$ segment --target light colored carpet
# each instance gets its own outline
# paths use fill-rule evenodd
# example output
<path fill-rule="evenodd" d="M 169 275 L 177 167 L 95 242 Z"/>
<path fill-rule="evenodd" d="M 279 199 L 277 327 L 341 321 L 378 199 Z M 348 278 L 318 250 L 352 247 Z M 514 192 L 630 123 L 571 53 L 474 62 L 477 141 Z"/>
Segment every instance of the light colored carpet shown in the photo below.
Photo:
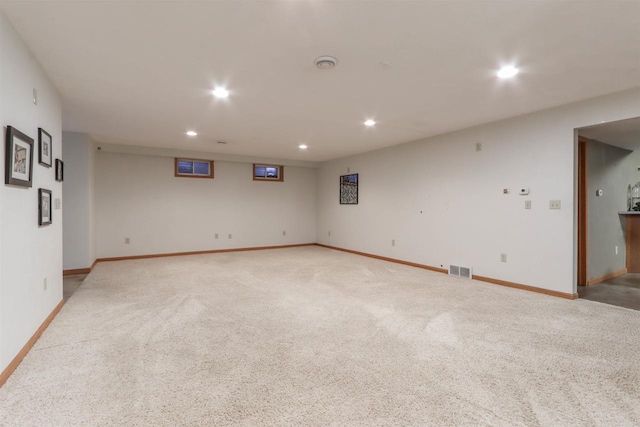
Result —
<path fill-rule="evenodd" d="M 0 424 L 10 426 L 91 425 L 478 425 L 607 426 L 640 425 L 640 312 L 587 301 L 571 301 L 459 278 L 318 247 L 99 263 L 0 391 Z"/>

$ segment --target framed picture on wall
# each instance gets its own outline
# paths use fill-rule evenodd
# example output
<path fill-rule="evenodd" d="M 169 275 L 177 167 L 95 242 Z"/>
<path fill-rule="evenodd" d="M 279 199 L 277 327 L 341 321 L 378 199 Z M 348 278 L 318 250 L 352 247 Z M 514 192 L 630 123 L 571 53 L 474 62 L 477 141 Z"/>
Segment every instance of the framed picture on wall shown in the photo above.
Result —
<path fill-rule="evenodd" d="M 38 206 L 39 218 L 39 225 L 48 225 L 52 223 L 52 191 L 44 189 L 39 189 L 38 192 L 39 202 Z"/>
<path fill-rule="evenodd" d="M 6 132 L 5 163 L 5 184 L 27 187 L 32 187 L 32 182 L 33 150 L 34 140 L 13 127 L 8 126 Z"/>
<path fill-rule="evenodd" d="M 52 140 L 51 135 L 47 133 L 43 128 L 39 128 L 39 164 L 49 167 L 53 166 L 52 165 Z"/>
<path fill-rule="evenodd" d="M 59 160 L 61 159 L 56 159 L 55 162 L 55 177 L 56 181 L 61 182 L 63 181 L 64 170 L 64 166 L 63 161 Z"/>
<path fill-rule="evenodd" d="M 340 204 L 358 204 L 358 174 L 340 175 Z"/>

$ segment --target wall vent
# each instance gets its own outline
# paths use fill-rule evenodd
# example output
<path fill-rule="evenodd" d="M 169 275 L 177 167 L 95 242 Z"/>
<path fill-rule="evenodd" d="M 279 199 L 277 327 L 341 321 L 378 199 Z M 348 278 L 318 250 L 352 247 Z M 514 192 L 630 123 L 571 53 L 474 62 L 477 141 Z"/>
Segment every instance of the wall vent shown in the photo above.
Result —
<path fill-rule="evenodd" d="M 471 279 L 473 274 L 472 271 L 472 267 L 468 267 L 452 265 L 449 265 L 449 275 L 452 275 L 465 278 Z"/>

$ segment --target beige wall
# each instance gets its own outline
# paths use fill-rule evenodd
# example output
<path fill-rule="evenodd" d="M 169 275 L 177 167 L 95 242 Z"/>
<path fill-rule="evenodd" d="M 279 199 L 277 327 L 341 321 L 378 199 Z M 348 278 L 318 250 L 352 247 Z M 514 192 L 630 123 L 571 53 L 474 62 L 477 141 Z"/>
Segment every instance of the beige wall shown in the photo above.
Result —
<path fill-rule="evenodd" d="M 63 202 L 65 206 L 65 214 L 63 220 L 63 262 L 64 270 L 81 269 L 89 268 L 96 259 L 94 196 L 95 191 L 94 176 L 95 150 L 89 135 L 81 133 L 63 132 L 63 151 L 65 172 L 63 187 L 64 193 Z"/>
<path fill-rule="evenodd" d="M 96 221 L 98 258 L 249 247 L 311 243 L 315 242 L 315 206 L 316 170 L 312 168 L 285 166 L 284 182 L 261 182 L 252 180 L 252 164 L 223 161 L 215 161 L 215 179 L 174 178 L 174 159 L 169 157 L 115 153 L 101 151 L 96 153 Z M 125 237 L 130 237 L 130 244 L 124 244 Z"/>
<path fill-rule="evenodd" d="M 57 91 L 24 42 L 18 35 L 4 15 L 0 13 L 0 50 L 2 57 L 0 64 L 0 120 L 3 127 L 12 126 L 34 139 L 33 186 L 28 188 L 0 184 L 0 244 L 1 248 L 0 265 L 0 372 L 4 370 L 62 299 L 62 209 L 52 209 L 52 225 L 38 226 L 38 188 L 52 190 L 52 199 L 60 199 L 62 195 L 62 184 L 55 181 L 55 158 L 62 158 L 61 117 L 61 101 Z M 38 127 L 45 129 L 52 137 L 52 167 L 45 167 L 38 164 Z M 32 102 L 32 88 L 38 89 L 38 105 Z M 0 163 L 4 171 L 4 141 L 0 154 Z M 44 284 L 45 278 L 47 282 L 46 290 Z"/>
<path fill-rule="evenodd" d="M 386 149 L 324 163 L 318 173 L 318 242 L 325 244 L 437 267 L 453 264 L 473 267 L 473 274 L 567 293 L 576 292 L 575 223 L 575 194 L 576 128 L 603 122 L 640 116 L 640 89 L 628 91 L 484 125 Z M 359 205 L 338 205 L 338 178 L 349 169 L 360 177 Z M 549 200 L 561 200 L 562 210 L 549 210 Z M 528 196 L 517 195 L 520 186 L 531 188 Z M 524 210 L 525 200 L 532 200 L 532 209 Z M 482 151 L 476 152 L 476 142 L 482 142 Z M 500 256 L 507 253 L 507 263 L 501 262 Z M 511 189 L 510 195 L 503 194 L 503 188 Z"/>

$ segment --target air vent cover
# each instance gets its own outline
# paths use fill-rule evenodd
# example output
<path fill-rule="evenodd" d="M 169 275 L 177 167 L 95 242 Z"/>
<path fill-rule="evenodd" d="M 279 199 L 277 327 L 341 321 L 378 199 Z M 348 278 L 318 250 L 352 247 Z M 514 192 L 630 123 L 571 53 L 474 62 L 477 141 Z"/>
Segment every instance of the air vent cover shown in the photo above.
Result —
<path fill-rule="evenodd" d="M 449 265 L 449 275 L 452 275 L 465 278 L 471 279 L 473 275 L 472 271 L 472 267 L 468 267 L 452 265 Z"/>

